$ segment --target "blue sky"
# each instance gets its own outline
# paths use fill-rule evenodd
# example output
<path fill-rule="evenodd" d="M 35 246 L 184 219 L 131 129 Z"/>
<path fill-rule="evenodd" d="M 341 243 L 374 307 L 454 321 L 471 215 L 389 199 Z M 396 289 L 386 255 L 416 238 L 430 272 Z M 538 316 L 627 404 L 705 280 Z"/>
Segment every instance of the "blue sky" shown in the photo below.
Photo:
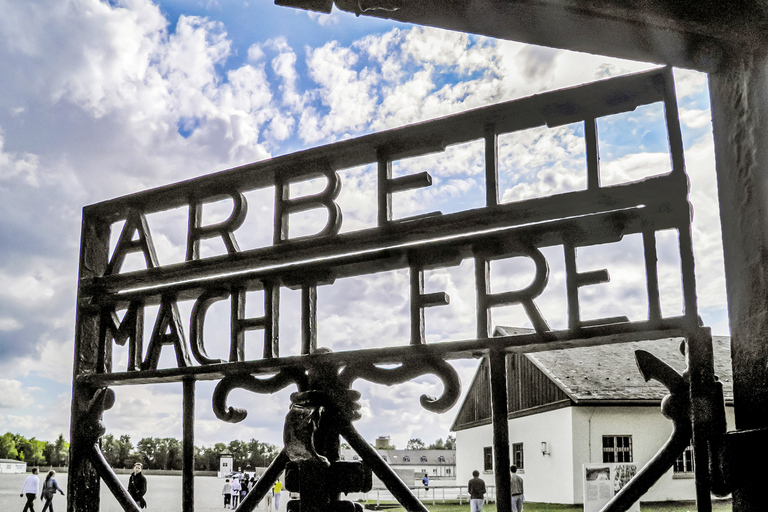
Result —
<path fill-rule="evenodd" d="M 80 217 L 85 205 L 310 147 L 542 92 L 653 67 L 645 64 L 525 45 L 333 12 L 330 16 L 275 6 L 270 2 L 219 2 L 58 0 L 22 2 L 0 0 L 0 169 L 0 429 L 49 440 L 68 430 Z M 677 69 L 675 75 L 691 190 L 699 304 L 704 321 L 719 335 L 728 332 L 706 76 Z M 402 344 L 407 332 L 407 276 L 397 271 L 341 281 L 318 290 L 320 343 L 338 349 Z M 583 129 L 574 125 L 514 133 L 500 139 L 500 168 L 504 202 L 577 189 L 585 185 Z M 397 162 L 394 173 L 431 172 L 434 186 L 397 195 L 394 204 L 396 218 L 438 210 L 446 213 L 483 205 L 482 148 L 470 142 L 434 156 Z M 631 181 L 669 169 L 662 115 L 654 105 L 599 122 L 602 178 L 611 183 Z M 390 388 L 360 383 L 365 415 L 356 425 L 368 439 L 387 434 L 401 447 L 413 436 L 428 441 L 445 436 L 458 408 L 438 416 L 418 406 L 419 394 L 440 395 L 440 383 L 428 377 Z M 104 418 L 111 434 L 181 437 L 181 385 L 117 388 L 117 405 Z M 210 408 L 211 383 L 198 385 L 198 445 L 252 437 L 280 445 L 290 390 L 267 398 L 234 392 L 231 401 L 253 411 L 241 425 L 221 424 Z M 638 241 L 630 238 L 592 253 L 589 265 L 610 270 L 613 282 L 584 295 L 586 312 L 596 317 L 624 314 L 638 320 L 644 313 L 638 263 L 630 258 Z M 450 291 L 451 305 L 426 311 L 429 342 L 471 338 L 475 333 L 472 265 L 464 264 L 427 273 L 427 291 Z M 343 170 L 342 206 L 346 231 L 375 225 L 373 168 Z M 186 214 L 176 211 L 149 219 L 162 262 L 183 259 L 184 237 L 171 226 Z M 552 270 L 551 286 L 538 302 L 553 327 L 564 327 L 562 251 L 546 249 Z M 523 261 L 494 263 L 499 288 L 518 289 L 530 277 Z M 289 352 L 297 345 L 296 316 L 298 293 L 285 291 L 282 334 Z M 670 251 L 662 302 L 670 311 L 679 306 L 679 281 L 674 271 L 674 251 Z M 266 245 L 272 236 L 256 222 L 239 241 L 244 246 Z M 496 324 L 519 326 L 528 322 L 520 310 L 506 308 L 493 312 Z M 477 362 L 456 362 L 466 390 Z M 248 198 L 269 214 L 269 191 Z M 228 327 L 211 321 L 211 353 L 217 352 L 216 335 Z M 212 205 L 211 218 L 226 214 L 227 204 Z M 126 354 L 115 350 L 116 367 Z M 221 248 L 206 245 L 203 250 L 213 254 Z M 323 222 L 309 215 L 307 226 Z M 316 185 L 298 185 L 299 193 Z"/>

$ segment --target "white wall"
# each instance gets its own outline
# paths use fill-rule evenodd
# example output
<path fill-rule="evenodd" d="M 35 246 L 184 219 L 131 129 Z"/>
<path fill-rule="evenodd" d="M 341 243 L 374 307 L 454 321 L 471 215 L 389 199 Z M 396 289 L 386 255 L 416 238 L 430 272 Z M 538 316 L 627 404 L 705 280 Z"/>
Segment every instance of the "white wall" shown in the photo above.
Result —
<path fill-rule="evenodd" d="M 518 474 L 523 478 L 526 500 L 536 502 L 559 503 L 573 503 L 574 485 L 571 472 L 573 461 L 572 413 L 573 408 L 569 407 L 509 420 L 509 444 L 522 442 L 524 449 L 524 470 L 518 470 Z M 541 442 L 547 442 L 550 455 L 542 455 Z"/>
<path fill-rule="evenodd" d="M 456 485 L 466 487 L 467 482 L 472 478 L 472 471 L 477 469 L 480 473 L 480 477 L 485 480 L 486 485 L 494 485 L 495 482 L 493 473 L 484 473 L 483 447 L 492 445 L 493 431 L 490 424 L 456 432 Z"/>
<path fill-rule="evenodd" d="M 17 462 L 4 462 L 0 463 L 0 473 L 26 473 L 26 462 Z"/>
<path fill-rule="evenodd" d="M 518 473 L 524 478 L 526 500 L 535 502 L 579 504 L 583 502 L 582 465 L 589 462 L 602 462 L 602 435 L 631 435 L 633 444 L 633 461 L 640 469 L 650 460 L 667 440 L 672 430 L 672 422 L 662 415 L 658 405 L 627 407 L 571 407 L 509 420 L 510 443 L 524 442 L 524 470 Z M 466 485 L 473 469 L 479 470 L 487 485 L 496 485 L 494 472 L 483 473 L 483 447 L 492 445 L 492 424 L 456 432 L 457 485 Z M 695 483 L 693 478 L 675 477 L 671 468 L 643 497 L 641 501 L 695 500 Z M 734 428 L 733 407 L 726 407 L 726 416 L 729 430 Z M 543 456 L 540 448 L 542 440 L 548 443 L 550 455 Z"/>
<path fill-rule="evenodd" d="M 513 443 L 523 443 L 524 451 L 524 469 L 517 471 L 524 481 L 526 500 L 553 503 L 573 503 L 574 484 L 571 474 L 573 462 L 573 445 L 571 433 L 571 408 L 564 408 L 535 415 L 509 420 L 509 434 L 510 450 Z M 472 470 L 477 469 L 488 485 L 495 485 L 495 472 L 484 472 L 483 447 L 492 446 L 492 425 L 482 426 L 456 432 L 457 444 L 457 485 L 465 485 L 470 478 Z M 543 441 L 548 443 L 550 455 L 542 455 L 541 445 Z M 503 468 L 507 473 L 510 468 Z"/>
<path fill-rule="evenodd" d="M 672 422 L 661 414 L 659 405 L 646 407 L 613 407 L 591 408 L 584 407 L 574 408 L 574 438 L 588 440 L 588 443 L 576 443 L 574 453 L 574 471 L 578 503 L 582 502 L 581 464 L 588 462 L 602 462 L 602 435 L 632 435 L 633 461 L 640 470 L 658 451 L 668 439 L 672 431 Z M 695 483 L 693 478 L 676 476 L 671 468 L 644 496 L 641 501 L 658 501 L 695 500 Z M 726 419 L 730 428 L 734 427 L 733 407 L 726 407 Z"/>

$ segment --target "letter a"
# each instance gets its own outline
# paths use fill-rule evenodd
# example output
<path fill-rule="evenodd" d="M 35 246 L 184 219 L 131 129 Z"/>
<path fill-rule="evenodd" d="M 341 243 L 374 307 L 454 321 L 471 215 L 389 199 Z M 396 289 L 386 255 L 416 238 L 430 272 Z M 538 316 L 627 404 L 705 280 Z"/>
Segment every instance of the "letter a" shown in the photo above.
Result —
<path fill-rule="evenodd" d="M 187 349 L 186 344 L 181 326 L 180 317 L 177 305 L 175 301 L 167 298 L 163 298 L 160 306 L 145 360 L 142 367 L 143 370 L 155 370 L 157 367 L 161 351 L 164 345 L 173 345 L 176 353 L 178 367 L 186 367 L 192 365 Z"/>
<path fill-rule="evenodd" d="M 144 256 L 147 268 L 153 268 L 159 265 L 147 222 L 145 216 L 140 212 L 132 210 L 129 213 L 119 239 L 117 243 L 111 260 L 108 265 L 105 275 L 110 275 L 114 273 L 119 273 L 121 267 L 127 254 L 134 252 L 142 252 Z M 137 232 L 138 237 L 136 240 L 132 239 Z"/>

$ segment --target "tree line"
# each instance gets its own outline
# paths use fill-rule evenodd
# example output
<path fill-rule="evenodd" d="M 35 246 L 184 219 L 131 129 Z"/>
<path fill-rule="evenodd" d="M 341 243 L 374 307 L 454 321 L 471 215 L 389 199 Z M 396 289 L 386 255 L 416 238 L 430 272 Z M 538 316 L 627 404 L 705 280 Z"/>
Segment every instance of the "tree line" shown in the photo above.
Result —
<path fill-rule="evenodd" d="M 428 445 L 419 438 L 413 438 L 409 440 L 406 446 L 406 449 L 413 450 L 434 449 L 439 450 L 456 450 L 456 441 L 455 436 L 448 435 L 445 441 L 441 438 L 439 438 L 433 443 Z"/>
<path fill-rule="evenodd" d="M 134 446 L 129 435 L 115 436 L 107 433 L 101 440 L 101 448 L 108 463 L 114 468 L 130 468 L 137 462 L 141 462 L 146 469 L 182 470 L 182 443 L 179 439 L 147 437 L 143 438 Z M 252 439 L 248 442 L 234 440 L 227 444 L 217 443 L 210 447 L 195 447 L 195 469 L 202 471 L 217 471 L 219 467 L 219 458 L 222 453 L 230 453 L 233 457 L 234 468 L 265 467 L 269 465 L 279 452 L 278 446 Z M 67 466 L 68 460 L 69 444 L 61 433 L 54 443 L 38 440 L 34 438 L 28 439 L 21 435 L 8 432 L 0 437 L 0 459 L 11 459 L 25 461 L 30 466 Z"/>
<path fill-rule="evenodd" d="M 28 439 L 21 435 L 8 432 L 0 436 L 0 459 L 11 459 L 24 461 L 33 466 L 65 466 L 68 460 L 69 444 L 64 438 L 63 434 L 60 434 L 55 442 L 42 441 L 35 438 Z"/>
<path fill-rule="evenodd" d="M 115 468 L 131 468 L 135 462 L 141 462 L 146 469 L 182 470 L 182 443 L 179 439 L 147 437 L 143 438 L 134 446 L 129 435 L 115 436 L 107 433 L 101 440 L 102 451 L 108 463 Z M 236 440 L 227 443 L 217 443 L 210 447 L 195 447 L 195 471 L 218 471 L 220 455 L 226 453 L 233 455 L 233 468 L 264 467 L 269 465 L 279 452 L 278 446 L 252 439 L 247 442 Z M 34 438 L 28 439 L 21 435 L 8 432 L 0 437 L 0 459 L 12 459 L 25 461 L 32 466 L 66 466 L 68 461 L 69 444 L 61 433 L 55 442 L 41 441 Z M 455 450 L 455 437 L 449 435 L 444 441 L 441 437 L 431 444 L 426 444 L 419 438 L 410 439 L 405 449 L 435 449 Z M 395 449 L 393 444 L 388 449 Z"/>
<path fill-rule="evenodd" d="M 129 435 L 114 436 L 106 433 L 101 440 L 103 454 L 113 468 L 131 468 L 135 462 L 141 462 L 146 469 L 182 470 L 183 444 L 181 440 L 174 438 L 165 438 L 145 437 L 138 441 L 134 448 Z M 248 441 L 233 440 L 228 443 L 217 443 L 210 447 L 195 447 L 195 471 L 218 471 L 220 454 L 227 453 L 233 456 L 233 468 L 267 467 L 280 452 L 277 446 L 252 439 Z"/>

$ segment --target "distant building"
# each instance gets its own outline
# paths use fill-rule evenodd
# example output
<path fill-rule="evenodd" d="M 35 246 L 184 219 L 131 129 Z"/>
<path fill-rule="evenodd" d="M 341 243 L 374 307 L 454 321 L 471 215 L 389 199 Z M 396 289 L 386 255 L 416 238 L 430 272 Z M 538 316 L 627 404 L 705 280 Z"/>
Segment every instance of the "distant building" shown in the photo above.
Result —
<path fill-rule="evenodd" d="M 650 460 L 672 433 L 672 422 L 660 413 L 660 402 L 669 391 L 654 380 L 646 383 L 638 371 L 634 356 L 635 349 L 645 349 L 682 373 L 686 365 L 684 356 L 680 353 L 681 338 L 661 339 L 522 354 L 516 353 L 507 355 L 508 422 L 511 463 L 517 465 L 525 483 L 526 499 L 535 502 L 575 504 L 583 502 L 583 464 L 588 463 L 632 463 L 639 470 Z M 488 484 L 495 481 L 489 369 L 487 360 L 483 358 L 451 429 L 456 432 L 457 481 L 463 482 L 469 479 L 473 470 L 478 469 Z M 695 500 L 695 487 L 692 451 L 690 446 L 676 463 L 643 497 L 644 501 Z M 730 357 L 730 338 L 717 336 L 713 338 L 715 371 L 724 386 L 727 423 L 732 428 L 734 424 L 732 375 Z M 498 327 L 495 335 L 514 334 L 511 328 Z"/>
<path fill-rule="evenodd" d="M 0 459 L 0 473 L 26 473 L 27 462 L 21 461 L 10 459 Z"/>
<path fill-rule="evenodd" d="M 223 479 L 226 475 L 235 470 L 233 462 L 233 455 L 226 453 L 222 453 L 220 456 L 220 467 L 218 473 L 218 477 Z"/>
<path fill-rule="evenodd" d="M 392 469 L 397 470 L 399 474 L 404 474 L 404 472 L 413 471 L 415 475 L 421 477 L 426 472 L 431 479 L 454 479 L 456 472 L 456 451 L 431 449 L 417 450 L 393 450 L 377 449 L 378 454 L 387 462 Z M 343 460 L 360 460 L 359 456 L 353 449 L 341 449 L 341 456 Z"/>

